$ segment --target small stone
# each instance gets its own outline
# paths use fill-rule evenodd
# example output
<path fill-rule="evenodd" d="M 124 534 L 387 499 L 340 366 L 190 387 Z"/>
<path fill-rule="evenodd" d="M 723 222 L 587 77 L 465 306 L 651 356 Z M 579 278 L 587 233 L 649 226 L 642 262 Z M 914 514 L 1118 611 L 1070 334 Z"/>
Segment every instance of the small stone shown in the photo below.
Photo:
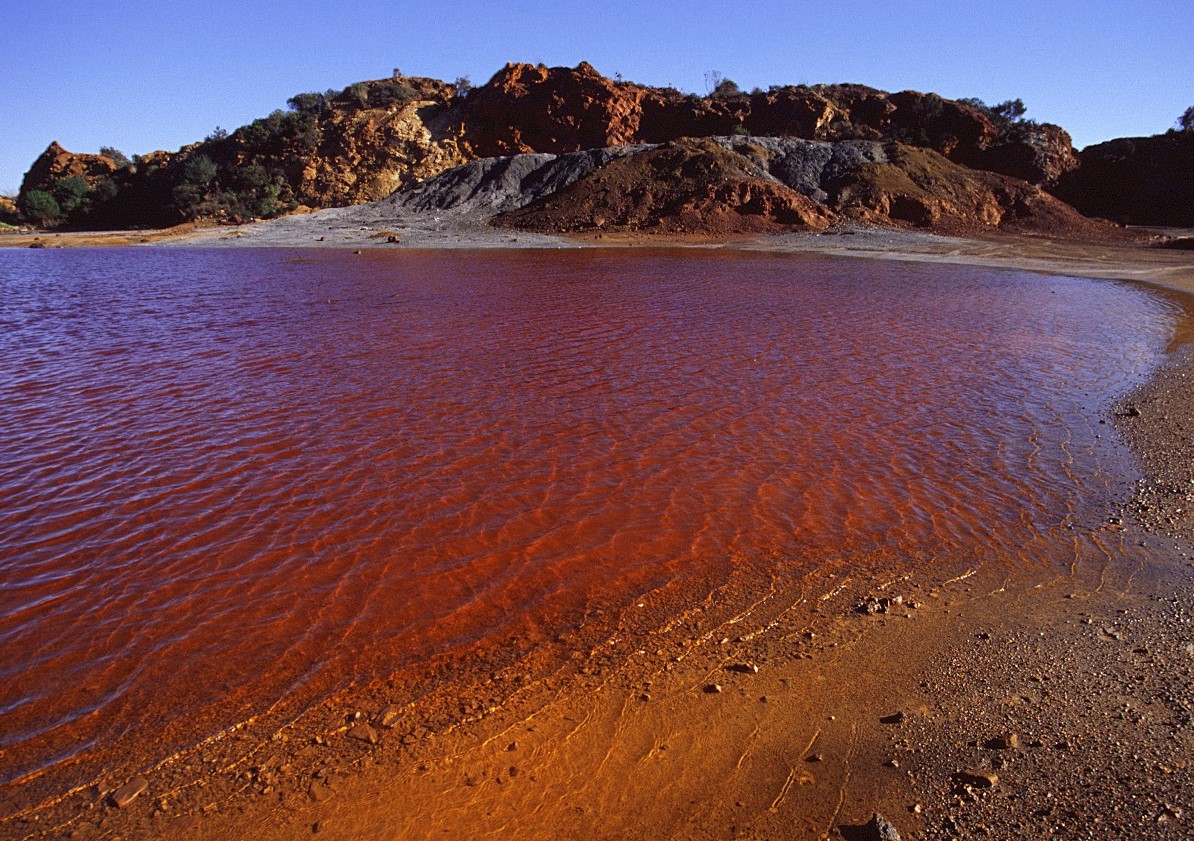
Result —
<path fill-rule="evenodd" d="M 323 803 L 332 797 L 333 791 L 330 786 L 319 782 L 312 782 L 308 789 L 308 795 L 315 803 Z"/>
<path fill-rule="evenodd" d="M 1020 748 L 1020 741 L 1018 735 L 1013 732 L 1002 734 L 988 740 L 984 743 L 984 747 L 989 750 L 1011 750 Z"/>
<path fill-rule="evenodd" d="M 880 718 L 880 723 L 890 725 L 901 724 L 906 720 L 907 716 L 905 712 L 901 711 L 898 711 L 892 714 L 884 716 Z"/>
<path fill-rule="evenodd" d="M 815 763 L 823 761 L 824 758 L 822 754 L 818 753 L 815 753 L 808 756 L 805 760 L 806 762 Z"/>
<path fill-rule="evenodd" d="M 998 775 L 993 772 L 980 769 L 966 769 L 953 774 L 953 781 L 960 786 L 970 786 L 976 788 L 990 789 L 996 787 L 999 781 Z"/>
<path fill-rule="evenodd" d="M 361 721 L 347 731 L 347 737 L 372 745 L 378 744 L 379 739 L 379 733 L 368 723 Z"/>
<path fill-rule="evenodd" d="M 718 684 L 709 684 L 705 686 L 703 691 L 707 694 L 717 694 L 722 692 L 722 686 Z"/>
<path fill-rule="evenodd" d="M 378 714 L 377 719 L 377 724 L 384 729 L 392 729 L 400 720 L 402 712 L 402 708 L 392 705 L 384 707 Z"/>
<path fill-rule="evenodd" d="M 759 671 L 759 667 L 753 663 L 737 663 L 727 667 L 729 671 L 744 674 L 757 674 Z"/>
<path fill-rule="evenodd" d="M 876 811 L 869 822 L 861 827 L 850 837 L 865 841 L 902 841 L 897 828 Z"/>
<path fill-rule="evenodd" d="M 137 797 L 148 789 L 148 781 L 142 777 L 137 777 L 132 780 L 112 793 L 111 798 L 112 804 L 118 808 L 123 809 L 128 808 Z"/>

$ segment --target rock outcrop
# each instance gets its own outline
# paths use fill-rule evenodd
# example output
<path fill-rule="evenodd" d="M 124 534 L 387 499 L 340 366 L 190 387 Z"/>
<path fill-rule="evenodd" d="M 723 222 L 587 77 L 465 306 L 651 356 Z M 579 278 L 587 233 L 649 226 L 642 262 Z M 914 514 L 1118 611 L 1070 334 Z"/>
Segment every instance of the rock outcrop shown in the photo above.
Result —
<path fill-rule="evenodd" d="M 415 98 L 375 107 L 327 107 L 320 112 L 316 121 L 317 147 L 297 156 L 292 169 L 299 174 L 293 181 L 294 201 L 312 208 L 343 206 L 379 200 L 399 189 L 435 175 L 473 158 L 460 149 L 460 127 L 451 107 L 453 89 L 432 79 L 402 78 Z"/>
<path fill-rule="evenodd" d="M 57 141 L 53 141 L 28 170 L 23 179 L 20 194 L 24 195 L 33 190 L 49 190 L 58 181 L 73 177 L 81 178 L 90 187 L 94 188 L 102 179 L 110 177 L 118 168 L 116 162 L 106 156 L 95 154 L 84 154 L 68 152 Z"/>
<path fill-rule="evenodd" d="M 999 138 L 982 148 L 976 157 L 960 156 L 955 160 L 966 165 L 1010 176 L 1027 182 L 1053 188 L 1066 174 L 1080 167 L 1079 158 L 1073 148 L 1070 135 L 1057 125 L 1028 123 L 1009 125 Z"/>
<path fill-rule="evenodd" d="M 823 140 L 891 140 L 931 148 L 964 165 L 992 170 L 1035 183 L 1052 184 L 1077 163 L 1068 134 L 1057 126 L 1015 123 L 1002 126 L 969 104 L 909 90 L 891 94 L 861 85 L 788 86 L 728 96 L 704 97 L 607 79 L 583 61 L 577 68 L 549 68 L 542 65 L 510 64 L 469 96 L 464 112 L 465 146 L 479 157 L 535 152 L 558 154 L 590 148 L 637 143 L 664 143 L 681 138 L 741 134 Z"/>
<path fill-rule="evenodd" d="M 0 223 L 11 225 L 15 225 L 19 220 L 19 216 L 16 204 L 13 200 L 5 196 L 0 196 Z"/>
<path fill-rule="evenodd" d="M 1121 138 L 1085 148 L 1079 155 L 1081 166 L 1061 180 L 1056 193 L 1085 214 L 1130 224 L 1185 227 L 1194 227 L 1194 132 L 1173 132 L 1151 137 Z"/>

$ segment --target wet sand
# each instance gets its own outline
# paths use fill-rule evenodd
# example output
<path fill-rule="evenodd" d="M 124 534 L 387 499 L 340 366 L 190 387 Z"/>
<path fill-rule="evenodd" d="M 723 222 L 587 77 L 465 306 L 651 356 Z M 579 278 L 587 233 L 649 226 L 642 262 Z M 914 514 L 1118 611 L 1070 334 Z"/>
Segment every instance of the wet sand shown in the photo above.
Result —
<path fill-rule="evenodd" d="M 538 668 L 534 659 L 497 670 L 479 684 L 450 685 L 416 709 L 389 709 L 385 684 L 330 700 L 293 721 L 262 715 L 148 771 L 125 809 L 111 805 L 119 786 L 84 789 L 0 825 L 1 837 L 327 838 L 778 838 L 869 837 L 861 827 L 878 811 L 906 838 L 1185 837 L 1194 805 L 1194 732 L 1191 727 L 1194 656 L 1192 522 L 1183 505 L 1194 480 L 1194 458 L 1187 430 L 1194 427 L 1194 360 L 1177 348 L 1170 367 L 1114 409 L 1106 421 L 1122 431 L 1140 461 L 1141 485 L 1101 521 L 1077 526 L 1132 548 L 1133 563 L 1082 564 L 1064 574 L 973 570 L 963 561 L 943 573 L 880 580 L 859 569 L 822 570 L 796 578 L 744 574 L 695 604 L 691 593 L 659 592 L 618 616 L 594 616 L 560 643 L 574 654 L 564 665 Z M 1142 280 L 1180 292 L 1194 292 L 1194 257 L 1188 252 L 1065 244 L 1023 239 L 959 240 L 908 232 L 858 231 L 734 243 L 738 247 L 1004 266 L 1087 276 Z M 220 228 L 173 241 L 202 244 L 229 233 Z M 563 240 L 535 245 L 575 248 Z"/>

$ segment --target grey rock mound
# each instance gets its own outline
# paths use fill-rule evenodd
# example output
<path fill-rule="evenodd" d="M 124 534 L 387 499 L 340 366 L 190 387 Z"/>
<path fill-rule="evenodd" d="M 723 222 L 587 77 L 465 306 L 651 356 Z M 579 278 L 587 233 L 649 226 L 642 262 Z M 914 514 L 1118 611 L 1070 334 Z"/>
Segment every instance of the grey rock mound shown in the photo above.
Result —
<path fill-rule="evenodd" d="M 401 190 L 371 206 L 376 211 L 387 209 L 397 214 L 446 212 L 455 215 L 488 217 L 520 208 L 538 199 L 555 193 L 617 158 L 654 148 L 647 145 L 602 148 L 558 155 L 541 153 L 482 159 L 449 170 L 409 188 Z"/>
<path fill-rule="evenodd" d="M 537 153 L 483 159 L 461 165 L 363 208 L 360 213 L 372 216 L 383 215 L 398 219 L 430 214 L 480 220 L 513 211 L 565 188 L 616 159 L 654 149 L 656 145 L 642 144 L 616 147 L 608 147 L 558 155 Z M 708 139 L 730 151 L 741 155 L 757 167 L 759 177 L 774 179 L 822 204 L 834 200 L 840 182 L 865 165 L 889 161 L 883 143 L 859 140 L 833 142 L 771 137 L 717 137 Z"/>
<path fill-rule="evenodd" d="M 738 137 L 719 137 L 713 139 L 725 148 L 753 159 L 767 170 L 769 174 L 789 187 L 820 203 L 825 203 L 835 198 L 840 181 L 866 165 L 885 163 L 889 160 L 883 143 L 863 140 L 852 140 L 832 142 L 775 137 L 744 138 Z"/>

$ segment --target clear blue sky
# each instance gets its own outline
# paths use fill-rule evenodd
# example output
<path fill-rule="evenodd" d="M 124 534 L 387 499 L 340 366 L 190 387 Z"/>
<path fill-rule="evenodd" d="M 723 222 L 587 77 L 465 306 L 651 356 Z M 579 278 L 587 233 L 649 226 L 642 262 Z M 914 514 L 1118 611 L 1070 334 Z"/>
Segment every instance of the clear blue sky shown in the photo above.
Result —
<path fill-rule="evenodd" d="M 1027 0 L 920 2 L 696 0 L 692 2 L 567 2 L 424 0 L 420 2 L 280 0 L 230 2 L 113 0 L 0 0 L 0 51 L 5 68 L 0 110 L 0 193 L 15 193 L 25 170 L 52 139 L 80 153 L 111 145 L 131 154 L 178 147 L 202 138 L 218 126 L 230 129 L 284 106 L 289 95 L 390 75 L 392 69 L 450 80 L 463 75 L 480 85 L 509 60 L 572 66 L 585 59 L 606 75 L 704 93 L 704 72 L 715 69 L 747 89 L 771 84 L 857 82 L 888 90 L 934 91 L 951 98 L 976 96 L 990 102 L 1019 97 L 1029 106 L 1028 117 L 1063 125 L 1079 147 L 1119 136 L 1164 132 L 1194 100 L 1194 0 Z"/>

